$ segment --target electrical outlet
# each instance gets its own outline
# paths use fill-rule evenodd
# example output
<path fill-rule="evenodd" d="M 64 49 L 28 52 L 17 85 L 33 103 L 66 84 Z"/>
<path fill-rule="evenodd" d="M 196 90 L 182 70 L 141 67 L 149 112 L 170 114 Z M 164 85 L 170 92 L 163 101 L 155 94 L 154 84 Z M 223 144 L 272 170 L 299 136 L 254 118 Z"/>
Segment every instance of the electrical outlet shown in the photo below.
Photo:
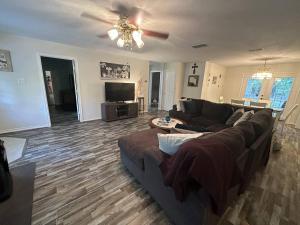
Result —
<path fill-rule="evenodd" d="M 25 82 L 25 79 L 24 78 L 21 78 L 17 79 L 17 82 L 18 86 L 23 86 Z"/>

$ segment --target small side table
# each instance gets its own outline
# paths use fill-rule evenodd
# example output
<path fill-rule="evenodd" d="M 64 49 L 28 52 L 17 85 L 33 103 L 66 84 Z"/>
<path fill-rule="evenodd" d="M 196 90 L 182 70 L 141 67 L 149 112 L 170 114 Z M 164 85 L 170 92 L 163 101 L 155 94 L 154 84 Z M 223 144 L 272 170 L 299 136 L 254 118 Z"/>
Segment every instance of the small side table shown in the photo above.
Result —
<path fill-rule="evenodd" d="M 138 110 L 139 114 L 144 114 L 145 107 L 144 102 L 144 97 L 137 97 L 138 105 Z"/>

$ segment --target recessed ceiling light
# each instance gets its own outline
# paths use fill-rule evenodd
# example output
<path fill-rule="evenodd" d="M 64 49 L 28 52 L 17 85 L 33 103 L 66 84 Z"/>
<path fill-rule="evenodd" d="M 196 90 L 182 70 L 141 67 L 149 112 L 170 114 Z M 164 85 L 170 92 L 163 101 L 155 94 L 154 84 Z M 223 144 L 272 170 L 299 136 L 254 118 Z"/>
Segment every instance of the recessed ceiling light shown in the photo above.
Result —
<path fill-rule="evenodd" d="M 206 44 L 197 44 L 199 45 L 194 45 L 191 47 L 195 48 L 199 48 L 208 47 L 208 45 Z"/>

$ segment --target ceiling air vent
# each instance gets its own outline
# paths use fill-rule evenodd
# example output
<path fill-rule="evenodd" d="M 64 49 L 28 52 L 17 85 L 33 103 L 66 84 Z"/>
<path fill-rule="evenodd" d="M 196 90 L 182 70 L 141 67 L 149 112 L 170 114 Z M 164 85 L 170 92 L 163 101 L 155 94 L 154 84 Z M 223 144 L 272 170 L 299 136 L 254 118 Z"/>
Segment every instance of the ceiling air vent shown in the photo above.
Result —
<path fill-rule="evenodd" d="M 250 49 L 247 51 L 252 52 L 258 52 L 263 50 L 263 48 L 258 48 L 256 49 Z"/>
<path fill-rule="evenodd" d="M 206 44 L 197 44 L 199 45 L 194 45 L 191 47 L 195 48 L 199 48 L 208 47 L 208 45 Z"/>

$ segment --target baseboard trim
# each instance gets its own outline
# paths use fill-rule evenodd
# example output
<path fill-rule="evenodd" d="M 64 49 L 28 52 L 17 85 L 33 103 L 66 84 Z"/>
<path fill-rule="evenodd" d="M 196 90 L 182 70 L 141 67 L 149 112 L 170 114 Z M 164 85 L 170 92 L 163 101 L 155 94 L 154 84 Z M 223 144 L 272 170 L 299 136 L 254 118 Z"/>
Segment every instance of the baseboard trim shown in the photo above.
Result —
<path fill-rule="evenodd" d="M 79 122 L 87 122 L 92 121 L 99 120 L 103 119 L 101 117 L 97 117 L 95 118 L 83 119 Z"/>
<path fill-rule="evenodd" d="M 49 124 L 44 124 L 42 125 L 38 125 L 25 127 L 15 128 L 8 129 L 2 130 L 0 130 L 0 134 L 5 134 L 15 132 L 29 130 L 41 128 L 50 127 L 52 126 Z"/>

